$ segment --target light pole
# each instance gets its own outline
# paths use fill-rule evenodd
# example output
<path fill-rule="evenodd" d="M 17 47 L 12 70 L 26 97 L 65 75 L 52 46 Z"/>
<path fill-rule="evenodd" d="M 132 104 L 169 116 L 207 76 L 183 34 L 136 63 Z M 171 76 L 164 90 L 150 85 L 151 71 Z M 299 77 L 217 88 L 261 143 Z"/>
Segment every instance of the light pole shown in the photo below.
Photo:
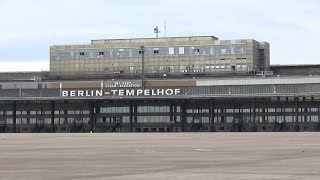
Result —
<path fill-rule="evenodd" d="M 139 53 L 141 54 L 142 60 L 141 58 L 142 62 L 142 70 L 141 74 L 142 86 L 143 90 L 144 88 L 144 46 L 140 46 L 139 49 Z"/>

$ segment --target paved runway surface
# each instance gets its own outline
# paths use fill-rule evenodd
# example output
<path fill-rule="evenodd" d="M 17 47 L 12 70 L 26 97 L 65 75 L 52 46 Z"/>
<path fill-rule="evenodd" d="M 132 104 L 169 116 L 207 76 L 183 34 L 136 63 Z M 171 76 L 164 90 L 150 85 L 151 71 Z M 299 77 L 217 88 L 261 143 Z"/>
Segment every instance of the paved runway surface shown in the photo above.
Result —
<path fill-rule="evenodd" d="M 162 179 L 196 180 L 207 179 L 281 179 L 294 180 L 309 179 L 320 180 L 320 133 L 158 133 L 142 133 L 138 134 L 128 133 L 121 134 L 0 134 L 0 179 L 133 179 L 139 180 Z"/>

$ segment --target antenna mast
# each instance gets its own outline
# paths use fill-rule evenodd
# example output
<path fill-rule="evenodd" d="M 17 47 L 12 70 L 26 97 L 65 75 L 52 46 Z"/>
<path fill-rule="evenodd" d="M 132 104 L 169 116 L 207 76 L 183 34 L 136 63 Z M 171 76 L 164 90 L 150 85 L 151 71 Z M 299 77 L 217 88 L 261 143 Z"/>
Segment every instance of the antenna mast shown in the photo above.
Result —
<path fill-rule="evenodd" d="M 157 25 L 154 29 L 154 33 L 156 34 L 156 38 L 158 38 L 158 34 L 160 33 L 159 28 Z"/>

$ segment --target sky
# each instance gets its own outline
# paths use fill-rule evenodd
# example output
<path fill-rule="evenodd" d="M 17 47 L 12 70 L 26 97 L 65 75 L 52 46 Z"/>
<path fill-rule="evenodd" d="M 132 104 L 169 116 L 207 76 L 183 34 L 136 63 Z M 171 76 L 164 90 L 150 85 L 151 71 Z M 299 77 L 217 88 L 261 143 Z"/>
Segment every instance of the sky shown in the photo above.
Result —
<path fill-rule="evenodd" d="M 252 39 L 269 42 L 271 49 L 271 64 L 319 64 L 320 22 L 320 1 L 316 0 L 206 0 L 161 0 L 157 1 L 139 0 L 46 0 L 0 0 L 0 71 L 32 71 L 49 70 L 49 46 L 64 44 L 88 44 L 93 39 L 154 37 L 153 28 L 158 25 L 161 32 L 158 36 L 191 36 L 212 35 L 222 39 Z M 163 28 L 166 21 L 166 34 Z"/>

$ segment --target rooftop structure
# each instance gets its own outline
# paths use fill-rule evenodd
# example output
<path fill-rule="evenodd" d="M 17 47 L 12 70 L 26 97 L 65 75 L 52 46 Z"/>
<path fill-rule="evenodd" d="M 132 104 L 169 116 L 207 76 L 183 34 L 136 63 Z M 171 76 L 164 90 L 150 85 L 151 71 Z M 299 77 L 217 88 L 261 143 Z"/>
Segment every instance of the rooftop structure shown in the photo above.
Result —
<path fill-rule="evenodd" d="M 91 44 L 85 45 L 56 45 L 50 47 L 50 75 L 58 77 L 71 77 L 90 76 L 101 77 L 115 74 L 132 75 L 141 74 L 143 67 L 143 71 L 146 75 L 169 74 L 192 74 L 196 73 L 215 74 L 227 73 L 250 74 L 260 71 L 269 71 L 270 62 L 269 47 L 269 43 L 265 42 L 259 42 L 252 39 L 230 40 L 219 40 L 213 36 L 196 36 L 194 37 L 179 37 L 157 38 L 116 39 L 91 40 Z M 144 67 L 142 61 L 142 56 L 144 56 Z"/>

